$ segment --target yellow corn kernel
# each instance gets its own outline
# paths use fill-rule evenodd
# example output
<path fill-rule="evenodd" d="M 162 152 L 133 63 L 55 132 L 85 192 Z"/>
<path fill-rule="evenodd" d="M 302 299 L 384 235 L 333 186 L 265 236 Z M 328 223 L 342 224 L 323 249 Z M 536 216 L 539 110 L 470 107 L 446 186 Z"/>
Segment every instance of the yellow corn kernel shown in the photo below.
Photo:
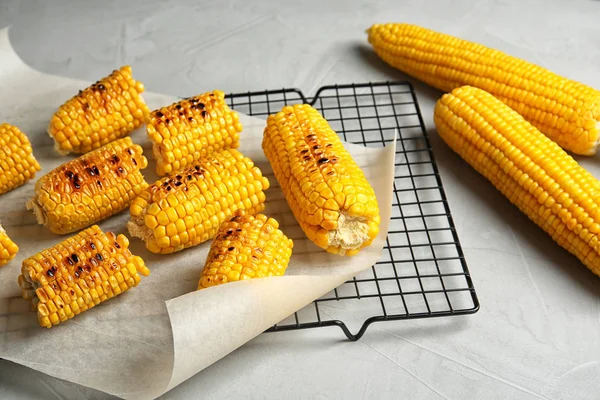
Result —
<path fill-rule="evenodd" d="M 124 66 L 82 91 L 62 105 L 52 118 L 47 131 L 55 141 L 55 148 L 61 154 L 75 153 L 82 154 L 98 148 L 108 143 L 127 135 L 143 124 L 149 111 L 141 95 L 144 90 L 143 83 L 133 80 L 130 66 Z"/>
<path fill-rule="evenodd" d="M 41 169 L 39 164 L 33 155 L 31 143 L 25 134 L 16 127 L 3 122 L 0 126 L 0 195 L 14 189 L 24 184 L 34 177 L 36 172 Z"/>
<path fill-rule="evenodd" d="M 37 310 L 40 325 L 48 328 L 72 318 L 76 315 L 137 285 L 140 280 L 139 273 L 147 277 L 150 272 L 140 257 L 132 255 L 128 247 L 128 239 L 122 235 L 116 236 L 113 232 L 104 233 L 96 224 L 50 248 L 24 260 L 18 281 L 21 288 L 23 298 L 31 303 L 33 309 Z M 119 280 L 124 275 L 134 278 L 126 281 L 120 287 Z"/>
<path fill-rule="evenodd" d="M 600 182 L 557 145 L 515 111 L 490 94 L 478 88 L 466 86 L 456 89 L 439 100 L 435 106 L 434 121 L 440 135 L 447 144 L 475 169 L 484 176 L 515 205 L 534 222 L 548 233 L 557 243 L 577 257 L 596 275 L 600 275 L 600 249 L 598 245 L 598 232 L 593 233 L 589 230 L 600 221 L 600 207 L 594 199 L 600 191 Z"/>
<path fill-rule="evenodd" d="M 3 228 L 0 223 L 0 267 L 6 264 L 13 259 L 19 250 L 18 246 L 11 239 Z"/>
<path fill-rule="evenodd" d="M 34 197 L 27 201 L 27 208 L 33 211 L 39 224 L 45 225 L 53 232 L 59 234 L 70 233 L 88 226 L 121 211 L 129 206 L 130 202 L 148 186 L 140 170 L 147 167 L 148 161 L 143 155 L 141 146 L 134 144 L 129 137 L 124 137 L 58 167 L 36 181 Z"/>
<path fill-rule="evenodd" d="M 327 251 L 341 255 L 349 255 L 371 243 L 378 233 L 378 229 L 373 229 L 369 226 L 379 226 L 380 218 L 377 200 L 373 190 L 360 168 L 345 149 L 339 137 L 315 108 L 305 104 L 284 107 L 281 112 L 268 117 L 263 139 L 262 147 L 272 167 L 288 203 L 301 227 L 309 239 Z M 342 195 L 347 192 L 360 194 L 349 201 L 351 195 Z M 336 192 L 342 196 L 335 196 Z"/>
<path fill-rule="evenodd" d="M 277 221 L 262 214 L 250 215 L 241 210 L 237 210 L 234 215 L 221 224 L 215 237 L 211 244 L 210 250 L 198 284 L 198 290 L 220 284 L 241 280 L 284 275 L 291 257 L 294 242 L 282 232 Z"/>
<path fill-rule="evenodd" d="M 269 189 L 269 182 L 254 165 L 253 161 L 234 149 L 219 151 L 197 161 L 195 165 L 163 178 L 151 185 L 133 201 L 130 207 L 131 220 L 127 224 L 131 235 L 142 239 L 146 244 L 147 249 L 154 253 L 170 253 L 194 246 L 212 238 L 222 223 L 238 209 L 244 210 L 251 215 L 264 210 L 265 197 L 263 190 Z M 258 186 L 255 182 L 260 182 L 261 191 L 257 194 L 249 195 L 248 188 Z M 149 219 L 150 211 L 157 212 L 155 219 Z M 255 171 L 247 176 L 243 171 Z M 231 201 L 237 197 L 240 201 Z M 245 183 L 241 182 L 244 175 Z"/>
<path fill-rule="evenodd" d="M 538 129 L 565 149 L 581 155 L 592 155 L 596 153 L 600 142 L 600 91 L 593 88 L 555 74 L 544 68 L 478 44 L 409 24 L 386 24 L 372 26 L 368 31 L 368 38 L 378 55 L 390 65 L 447 93 L 463 85 L 478 87 L 495 96 L 520 114 Z"/>
<path fill-rule="evenodd" d="M 225 102 L 223 92 L 217 90 L 193 97 L 154 111 L 149 115 L 147 123 L 147 132 L 153 144 L 153 150 L 157 163 L 157 174 L 162 175 L 171 174 L 192 165 L 201 158 L 206 156 L 215 151 L 239 147 L 239 134 L 242 130 L 238 114 L 230 109 Z"/>

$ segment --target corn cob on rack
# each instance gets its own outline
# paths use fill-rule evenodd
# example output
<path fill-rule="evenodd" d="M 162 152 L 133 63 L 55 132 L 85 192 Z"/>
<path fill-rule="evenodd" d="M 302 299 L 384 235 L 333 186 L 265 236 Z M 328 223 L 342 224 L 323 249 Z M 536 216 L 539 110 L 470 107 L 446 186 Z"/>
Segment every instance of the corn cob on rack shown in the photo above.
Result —
<path fill-rule="evenodd" d="M 434 119 L 438 131 L 445 142 L 474 168 L 483 175 L 514 204 L 564 248 L 576 256 L 596 275 L 600 275 L 600 243 L 598 235 L 600 231 L 600 208 L 595 200 L 600 188 L 600 182 L 589 173 L 555 143 L 546 137 L 519 114 L 485 91 L 472 87 L 461 87 L 442 97 L 436 105 Z"/>
<path fill-rule="evenodd" d="M 242 126 L 239 120 L 238 114 L 230 109 L 225 102 L 223 92 L 215 90 L 153 111 L 148 118 L 147 127 L 148 134 L 153 144 L 153 152 L 157 161 L 157 174 L 162 175 L 173 173 L 193 164 L 201 158 L 215 151 L 239 147 L 239 134 L 242 130 Z"/>
<path fill-rule="evenodd" d="M 31 302 L 32 308 L 37 311 L 40 326 L 50 328 L 132 288 L 140 282 L 140 274 L 147 277 L 150 272 L 140 257 L 132 255 L 128 249 L 129 241 L 124 235 L 115 236 L 112 232 L 105 233 L 95 225 L 67 239 L 52 247 L 24 260 L 18 281 L 22 291 L 22 298 Z"/>
<path fill-rule="evenodd" d="M 149 111 L 141 95 L 144 90 L 143 83 L 133 80 L 130 66 L 125 66 L 80 92 L 61 106 L 52 118 L 48 128 L 48 132 L 55 142 L 55 148 L 61 154 L 75 153 L 82 154 L 98 148 L 110 142 L 125 136 L 143 124 L 145 118 Z"/>
<path fill-rule="evenodd" d="M 143 155 L 141 146 L 134 144 L 129 137 L 125 137 L 64 164 L 45 175 L 36 182 L 34 196 L 27 203 L 27 208 L 33 211 L 39 224 L 46 225 L 53 233 L 64 234 L 79 230 L 127 208 L 132 200 L 148 186 L 141 172 L 149 163 Z"/>
<path fill-rule="evenodd" d="M 235 210 L 241 209 L 253 215 L 264 210 L 265 192 L 269 187 L 269 182 L 252 160 L 244 156 L 234 148 L 213 153 L 208 157 L 198 160 L 197 164 L 172 175 L 161 179 L 142 192 L 130 205 L 131 220 L 128 224 L 129 231 L 132 236 L 141 238 L 146 244 L 147 249 L 154 253 L 172 253 L 201 243 L 213 238 L 222 222 L 232 215 Z"/>
<path fill-rule="evenodd" d="M 36 172 L 41 169 L 39 164 L 32 153 L 32 148 L 29 140 L 26 135 L 15 126 L 10 125 L 3 122 L 0 126 L 0 194 L 5 193 L 22 185 L 34 177 Z"/>
<path fill-rule="evenodd" d="M 292 254 L 293 242 L 280 229 L 277 221 L 262 214 L 250 215 L 241 210 L 237 210 L 232 217 L 221 224 L 211 246 L 198 286 L 198 290 L 212 286 L 235 281 L 273 276 L 283 276 Z"/>
<path fill-rule="evenodd" d="M 310 240 L 329 252 L 342 255 L 354 255 L 361 249 L 371 244 L 378 233 L 380 220 L 378 204 L 373 190 L 360 168 L 345 149 L 337 134 L 331 128 L 325 119 L 311 105 L 302 104 L 283 107 L 281 112 L 268 117 L 263 139 L 262 147 L 272 167 L 288 203 L 301 227 Z"/>
<path fill-rule="evenodd" d="M 12 260 L 15 256 L 19 250 L 18 246 L 11 239 L 3 228 L 0 223 L 0 267 L 6 264 Z"/>
<path fill-rule="evenodd" d="M 600 141 L 600 91 L 553 73 L 544 68 L 478 44 L 409 24 L 372 25 L 368 32 L 368 37 L 376 52 L 387 63 L 416 78 L 446 92 L 463 85 L 479 87 L 500 99 L 566 150 L 583 155 L 592 155 L 597 152 Z"/>

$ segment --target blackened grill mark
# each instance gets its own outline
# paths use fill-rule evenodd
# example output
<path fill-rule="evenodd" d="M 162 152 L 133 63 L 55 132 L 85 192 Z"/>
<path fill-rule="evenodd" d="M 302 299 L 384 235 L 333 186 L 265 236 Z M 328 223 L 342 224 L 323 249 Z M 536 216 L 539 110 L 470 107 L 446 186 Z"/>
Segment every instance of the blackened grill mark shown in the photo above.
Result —
<path fill-rule="evenodd" d="M 303 158 L 304 161 L 308 161 L 312 158 L 308 155 L 305 155 Z"/>
<path fill-rule="evenodd" d="M 179 180 L 183 179 L 182 178 L 182 176 L 180 175 L 176 175 L 176 179 Z"/>
<path fill-rule="evenodd" d="M 120 160 L 120 159 L 116 154 L 112 156 L 112 160 L 111 161 L 113 164 L 119 162 Z"/>
<path fill-rule="evenodd" d="M 176 107 L 176 109 L 180 110 L 182 107 L 180 104 L 177 104 Z"/>
<path fill-rule="evenodd" d="M 66 175 L 68 179 L 72 179 L 74 177 L 74 173 L 72 171 L 68 170 L 65 172 L 65 176 Z"/>
<path fill-rule="evenodd" d="M 121 247 L 115 240 L 114 244 L 117 249 L 120 249 Z"/>
<path fill-rule="evenodd" d="M 205 117 L 205 120 L 208 116 L 209 115 L 208 112 L 207 113 L 204 109 L 201 114 L 204 119 Z"/>
<path fill-rule="evenodd" d="M 165 118 L 165 123 L 167 124 L 171 124 L 171 119 L 167 118 L 166 120 Z"/>
<path fill-rule="evenodd" d="M 100 84 L 96 87 L 100 90 L 104 90 L 106 89 L 104 85 L 102 84 Z"/>
<path fill-rule="evenodd" d="M 92 242 L 90 244 L 90 248 L 93 250 L 97 249 L 96 248 L 95 244 Z"/>
<path fill-rule="evenodd" d="M 236 248 L 233 247 L 230 247 L 229 246 L 228 251 L 232 251 Z"/>
<path fill-rule="evenodd" d="M 243 229 L 239 228 L 235 230 L 238 232 L 241 232 L 242 230 Z"/>
<path fill-rule="evenodd" d="M 166 190 L 169 191 L 172 189 L 171 186 L 167 186 Z"/>
<path fill-rule="evenodd" d="M 87 111 L 91 108 L 90 107 L 88 103 L 84 103 L 83 102 L 82 107 L 85 111 Z"/>
<path fill-rule="evenodd" d="M 159 118 L 162 118 L 164 115 L 162 112 L 158 111 L 155 115 Z"/>
<path fill-rule="evenodd" d="M 318 160 L 318 164 L 321 165 L 325 164 L 330 162 L 331 161 L 327 158 L 323 157 Z"/>
<path fill-rule="evenodd" d="M 307 149 L 305 149 L 301 151 L 301 154 L 306 154 L 310 151 Z"/>
<path fill-rule="evenodd" d="M 190 174 L 188 174 L 187 177 L 188 180 L 191 180 L 192 179 L 192 175 Z"/>
<path fill-rule="evenodd" d="M 86 272 L 91 272 L 91 267 L 87 265 L 85 267 Z"/>
<path fill-rule="evenodd" d="M 199 103 L 198 106 L 199 108 L 204 110 L 205 108 L 205 104 L 201 103 Z"/>
<path fill-rule="evenodd" d="M 194 120 L 193 117 L 188 117 L 188 121 L 191 122 L 195 121 Z"/>
<path fill-rule="evenodd" d="M 68 263 L 68 264 L 72 266 L 73 264 L 74 266 L 74 263 L 71 259 L 71 258 L 67 256 L 66 259 L 66 260 Z"/>
<path fill-rule="evenodd" d="M 76 254 L 72 254 L 71 257 L 71 258 L 75 264 L 76 263 L 79 262 L 79 258 L 78 257 Z"/>
<path fill-rule="evenodd" d="M 101 254 L 100 253 L 96 253 L 96 259 L 99 261 L 103 261 L 103 258 Z"/>
<path fill-rule="evenodd" d="M 201 168 L 197 165 L 194 167 L 196 171 L 199 171 L 200 169 Z"/>
<path fill-rule="evenodd" d="M 95 174 L 92 168 L 87 167 L 85 170 L 90 176 L 94 176 Z"/>
<path fill-rule="evenodd" d="M 122 174 L 124 171 L 124 170 L 120 165 L 117 170 L 118 172 Z"/>
<path fill-rule="evenodd" d="M 129 148 L 127 150 L 128 154 L 133 155 L 133 151 Z"/>
<path fill-rule="evenodd" d="M 50 270 L 47 270 L 46 275 L 49 277 L 53 277 L 54 275 L 54 273 L 52 269 L 48 269 Z"/>
<path fill-rule="evenodd" d="M 319 149 L 322 147 L 319 145 L 315 145 L 311 148 L 313 148 L 313 150 Z"/>
<path fill-rule="evenodd" d="M 199 102 L 200 101 L 196 98 L 190 98 L 189 101 L 190 103 L 194 104 Z"/>
<path fill-rule="evenodd" d="M 96 175 L 100 175 L 100 171 L 98 170 L 97 166 L 94 165 L 92 168 L 92 169 Z"/>
<path fill-rule="evenodd" d="M 96 181 L 96 182 L 99 187 L 102 187 L 102 182 L 99 180 Z"/>
<path fill-rule="evenodd" d="M 135 158 L 132 158 L 132 162 L 135 163 L 133 164 L 137 166 L 137 162 Z"/>
<path fill-rule="evenodd" d="M 325 146 L 328 148 L 329 148 L 333 146 L 334 145 L 330 143 Z"/>
<path fill-rule="evenodd" d="M 182 182 L 178 181 L 175 183 L 175 187 L 176 186 L 178 187 L 182 185 Z"/>

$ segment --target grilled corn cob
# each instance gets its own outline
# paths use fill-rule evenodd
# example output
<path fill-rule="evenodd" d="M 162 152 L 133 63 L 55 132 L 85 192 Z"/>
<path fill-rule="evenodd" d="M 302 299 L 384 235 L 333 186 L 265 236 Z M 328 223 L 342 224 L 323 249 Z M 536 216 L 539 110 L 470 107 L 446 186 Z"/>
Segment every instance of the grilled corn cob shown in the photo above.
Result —
<path fill-rule="evenodd" d="M 237 209 L 242 209 L 253 215 L 264 210 L 265 192 L 269 187 L 269 181 L 252 161 L 233 148 L 214 153 L 205 158 L 198 160 L 196 164 L 175 174 L 161 179 L 142 192 L 130 205 L 131 220 L 128 224 L 129 231 L 132 236 L 141 238 L 146 244 L 147 249 L 154 253 L 172 253 L 204 242 L 214 237 L 220 224 Z"/>
<path fill-rule="evenodd" d="M 287 267 L 292 253 L 293 243 L 279 228 L 278 222 L 274 219 L 261 214 L 254 216 L 246 214 L 242 210 L 237 210 L 232 217 L 221 224 L 213 241 L 198 285 L 198 289 L 235 281 L 272 276 L 283 276 Z"/>
<path fill-rule="evenodd" d="M 148 161 L 142 154 L 141 146 L 134 144 L 129 136 L 110 143 L 100 148 L 62 165 L 45 175 L 36 182 L 34 197 L 27 202 L 27 208 L 35 213 L 38 223 L 45 225 L 54 233 L 65 234 L 81 229 L 125 209 L 135 197 L 148 186 L 140 170 L 146 168 Z"/>
<path fill-rule="evenodd" d="M 329 252 L 342 255 L 354 255 L 361 249 L 371 244 L 378 233 L 380 220 L 378 204 L 373 190 L 360 168 L 345 149 L 340 139 L 317 110 L 306 104 L 283 107 L 281 112 L 268 117 L 262 144 L 263 150 L 269 160 L 287 201 L 301 227 L 310 240 Z"/>
<path fill-rule="evenodd" d="M 22 185 L 34 177 L 36 172 L 41 169 L 32 152 L 32 148 L 27 136 L 16 127 L 3 122 L 0 126 L 0 195 Z"/>
<path fill-rule="evenodd" d="M 139 283 L 141 279 L 139 275 L 148 276 L 150 272 L 141 257 L 132 255 L 128 249 L 129 241 L 125 235 L 116 236 L 113 232 L 104 233 L 95 225 L 63 241 L 53 247 L 42 251 L 24 260 L 18 282 L 21 288 L 23 298 L 31 303 L 32 309 L 37 311 L 38 319 L 41 326 L 50 328 L 126 291 Z"/>
<path fill-rule="evenodd" d="M 442 97 L 436 105 L 434 119 L 438 131 L 445 142 L 474 168 L 492 182 L 494 186 L 533 221 L 550 235 L 557 243 L 577 257 L 595 274 L 600 275 L 600 208 L 596 200 L 600 190 L 600 183 L 555 143 L 546 137 L 519 114 L 485 91 L 472 87 L 461 87 Z"/>
<path fill-rule="evenodd" d="M 130 66 L 125 66 L 80 92 L 61 106 L 52 118 L 48 128 L 48 132 L 55 142 L 55 148 L 61 154 L 75 153 L 83 154 L 129 134 L 132 131 L 142 125 L 149 110 L 140 94 L 145 90 L 142 83 L 133 79 Z"/>
<path fill-rule="evenodd" d="M 242 126 L 239 120 L 238 114 L 230 109 L 225 102 L 223 92 L 217 90 L 193 97 L 151 112 L 147 124 L 147 132 L 153 144 L 153 152 L 157 161 L 157 174 L 162 175 L 173 173 L 193 164 L 201 158 L 215 151 L 239 147 L 239 134 L 242 130 Z"/>
<path fill-rule="evenodd" d="M 6 264 L 13 259 L 19 250 L 18 246 L 11 239 L 3 228 L 0 223 L 0 267 Z"/>
<path fill-rule="evenodd" d="M 471 85 L 485 90 L 504 102 L 566 150 L 583 155 L 596 154 L 600 140 L 600 91 L 577 82 L 557 75 L 544 68 L 481 45 L 429 30 L 421 27 L 405 24 L 373 25 L 368 32 L 369 41 L 382 59 L 391 65 L 412 76 L 446 92 L 463 85 Z"/>

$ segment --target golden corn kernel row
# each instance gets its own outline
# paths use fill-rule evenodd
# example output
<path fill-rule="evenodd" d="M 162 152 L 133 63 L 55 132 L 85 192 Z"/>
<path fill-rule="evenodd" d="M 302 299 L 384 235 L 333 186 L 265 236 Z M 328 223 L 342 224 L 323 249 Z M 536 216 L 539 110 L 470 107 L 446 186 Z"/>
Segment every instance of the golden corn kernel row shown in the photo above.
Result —
<path fill-rule="evenodd" d="M 133 79 L 130 66 L 124 66 L 82 91 L 62 105 L 53 116 L 48 128 L 48 132 L 55 142 L 55 148 L 61 154 L 75 153 L 82 154 L 98 148 L 110 142 L 125 136 L 143 124 L 149 110 L 140 94 L 145 90 L 143 84 Z"/>
<path fill-rule="evenodd" d="M 235 281 L 274 276 L 283 276 L 287 267 L 292 253 L 293 243 L 280 229 L 277 221 L 262 214 L 254 216 L 248 214 L 238 209 L 233 216 L 220 225 L 218 232 L 212 242 L 198 285 L 198 289 Z"/>
<path fill-rule="evenodd" d="M 564 248 L 576 256 L 596 275 L 600 275 L 600 244 L 598 236 L 600 229 L 600 208 L 596 200 L 600 192 L 600 182 L 584 169 L 570 156 L 517 113 L 487 92 L 473 87 L 461 87 L 442 97 L 436 105 L 434 119 L 438 132 L 447 144 L 486 178 L 514 204 Z"/>
<path fill-rule="evenodd" d="M 591 155 L 596 153 L 600 142 L 600 91 L 593 88 L 555 74 L 544 68 L 478 44 L 409 24 L 372 25 L 368 32 L 369 41 L 382 59 L 391 65 L 412 76 L 446 92 L 463 85 L 475 86 L 485 90 L 504 102 L 565 149 L 578 154 Z"/>
<path fill-rule="evenodd" d="M 298 222 L 309 239 L 329 252 L 344 255 L 354 255 L 361 249 L 371 244 L 379 231 L 380 218 L 378 205 L 374 191 L 360 168 L 345 149 L 339 137 L 317 110 L 306 104 L 283 107 L 281 112 L 268 117 L 262 144 L 263 149 L 274 171 L 275 175 Z"/>
<path fill-rule="evenodd" d="M 30 142 L 26 135 L 15 126 L 10 125 L 3 122 L 0 126 L 0 194 L 5 193 L 22 185 L 34 177 L 36 172 L 41 169 L 39 164 L 33 154 Z"/>
<path fill-rule="evenodd" d="M 16 243 L 14 243 L 3 228 L 0 223 L 0 267 L 6 264 L 13 259 L 19 250 L 19 249 Z"/>
<path fill-rule="evenodd" d="M 252 160 L 244 156 L 234 148 L 214 153 L 205 158 L 198 160 L 197 164 L 158 181 L 142 192 L 130 205 L 131 221 L 127 224 L 130 234 L 145 241 L 147 249 L 155 253 L 172 253 L 204 242 L 214 237 L 220 224 L 239 208 L 253 214 L 264 210 L 265 192 L 269 187 L 269 182 Z"/>
<path fill-rule="evenodd" d="M 34 196 L 27 203 L 27 208 L 34 211 L 39 224 L 46 225 L 53 233 L 64 234 L 81 229 L 121 211 L 129 206 L 130 202 L 148 186 L 140 170 L 146 168 L 148 161 L 143 155 L 141 146 L 134 144 L 129 137 L 125 137 L 62 165 L 40 178 L 36 184 Z"/>
<path fill-rule="evenodd" d="M 239 147 L 239 134 L 242 130 L 242 126 L 239 120 L 238 114 L 230 109 L 225 102 L 223 92 L 216 90 L 155 110 L 150 114 L 147 124 L 147 132 L 153 144 L 153 150 L 157 163 L 157 174 L 164 175 L 172 173 L 192 165 L 201 158 L 219 150 Z"/>
<path fill-rule="evenodd" d="M 56 245 L 24 260 L 18 281 L 22 291 L 23 298 L 31 302 L 32 308 L 37 311 L 40 326 L 50 328 L 75 316 L 102 302 L 114 297 L 137 285 L 141 279 L 139 274 L 147 276 L 150 272 L 140 257 L 132 255 L 128 248 L 130 241 L 123 235 L 115 236 L 113 232 L 104 233 L 95 225 L 65 240 Z"/>

